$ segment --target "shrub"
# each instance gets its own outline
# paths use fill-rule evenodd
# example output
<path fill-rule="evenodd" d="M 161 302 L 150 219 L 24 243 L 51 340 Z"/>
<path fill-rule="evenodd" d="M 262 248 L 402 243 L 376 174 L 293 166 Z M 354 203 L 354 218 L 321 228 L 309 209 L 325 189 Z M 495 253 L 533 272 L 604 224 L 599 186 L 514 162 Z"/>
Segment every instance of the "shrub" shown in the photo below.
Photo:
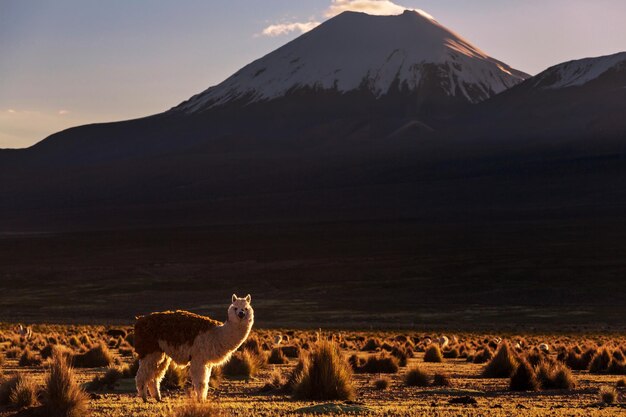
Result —
<path fill-rule="evenodd" d="M 22 374 L 16 374 L 8 379 L 3 379 L 0 383 L 0 405 L 14 405 L 20 407 L 30 406 L 36 402 L 36 388 L 33 382 L 28 378 Z"/>
<path fill-rule="evenodd" d="M 284 354 L 281 348 L 273 348 L 268 359 L 268 363 L 271 364 L 284 364 L 288 363 L 288 359 L 287 358 Z"/>
<path fill-rule="evenodd" d="M 361 349 L 363 351 L 376 351 L 381 345 L 380 339 L 370 338 L 364 345 Z"/>
<path fill-rule="evenodd" d="M 111 365 L 114 361 L 113 356 L 107 346 L 103 344 L 99 344 L 86 352 L 79 354 L 73 355 L 73 365 L 80 368 L 85 368 L 106 367 Z"/>
<path fill-rule="evenodd" d="M 494 356 L 484 369 L 482 375 L 487 378 L 501 378 L 510 377 L 515 372 L 518 362 L 508 343 L 506 342 L 502 342 L 498 350 Z"/>
<path fill-rule="evenodd" d="M 23 367 L 28 366 L 36 366 L 41 364 L 41 359 L 36 356 L 29 348 L 25 348 L 21 356 L 20 357 L 18 364 Z"/>
<path fill-rule="evenodd" d="M 618 394 L 617 393 L 616 388 L 607 386 L 604 386 L 600 388 L 599 393 L 600 401 L 605 404 L 612 404 L 616 402 Z"/>
<path fill-rule="evenodd" d="M 609 374 L 616 375 L 626 375 L 626 362 L 617 360 L 618 359 L 613 358 L 610 362 L 608 368 L 607 366 L 607 371 Z"/>
<path fill-rule="evenodd" d="M 161 383 L 161 387 L 165 390 L 179 390 L 184 388 L 187 381 L 187 376 L 188 368 L 178 367 L 174 362 L 170 362 L 169 366 L 165 373 L 164 377 Z"/>
<path fill-rule="evenodd" d="M 489 361 L 493 358 L 493 352 L 488 348 L 484 348 L 475 355 L 473 356 L 472 361 L 475 364 L 481 364 L 485 363 Z M 468 356 L 468 361 L 470 358 L 470 356 Z"/>
<path fill-rule="evenodd" d="M 549 363 L 545 361 L 539 364 L 536 368 L 536 373 L 542 389 L 573 389 L 576 384 L 574 377 L 568 367 L 561 363 Z"/>
<path fill-rule="evenodd" d="M 443 352 L 443 357 L 446 358 L 457 358 L 461 355 L 460 354 L 459 350 L 455 347 Z"/>
<path fill-rule="evenodd" d="M 413 367 L 414 368 L 409 369 L 404 378 L 405 385 L 413 387 L 424 387 L 429 385 L 430 381 L 430 377 L 427 373 L 422 370 L 417 366 Z"/>
<path fill-rule="evenodd" d="M 302 374 L 300 379 L 294 387 L 294 394 L 296 398 L 310 400 L 352 400 L 355 396 L 355 392 L 352 380 L 352 371 L 350 366 L 335 343 L 328 341 L 319 341 L 310 356 L 307 366 L 303 368 Z"/>
<path fill-rule="evenodd" d="M 436 373 L 434 376 L 432 385 L 434 386 L 445 387 L 450 387 L 452 386 L 452 382 L 450 377 L 446 374 L 442 373 Z"/>
<path fill-rule="evenodd" d="M 222 370 L 224 375 L 232 377 L 243 377 L 247 379 L 251 378 L 256 374 L 263 363 L 261 358 L 250 351 L 245 350 L 234 353 L 228 362 L 223 366 Z"/>
<path fill-rule="evenodd" d="M 32 380 L 26 377 L 19 377 L 15 385 L 9 394 L 9 402 L 10 404 L 19 408 L 28 407 L 34 405 L 37 401 L 37 387 Z"/>
<path fill-rule="evenodd" d="M 369 356 L 364 365 L 358 368 L 358 372 L 369 373 L 397 373 L 399 369 L 398 361 L 395 357 L 385 353 L 381 353 L 380 355 L 373 355 Z"/>
<path fill-rule="evenodd" d="M 579 352 L 580 348 L 576 347 L 568 352 L 566 357 L 565 362 L 568 367 L 573 370 L 588 370 L 591 360 L 595 354 L 595 349 L 588 349 L 583 353 Z"/>
<path fill-rule="evenodd" d="M 297 365 L 292 371 L 287 381 L 284 386 L 285 391 L 290 392 L 290 393 L 294 391 L 296 385 L 302 380 L 304 373 L 305 369 L 309 366 L 309 360 L 308 355 L 301 355 Z"/>
<path fill-rule="evenodd" d="M 284 346 L 280 347 L 280 349 L 284 355 L 290 358 L 298 358 L 300 354 L 300 347 L 292 345 L 286 345 L 288 346 Z"/>
<path fill-rule="evenodd" d="M 52 361 L 49 374 L 46 379 L 44 395 L 43 396 L 43 404 L 47 417 L 83 417 L 87 414 L 88 402 L 88 397 L 75 380 L 74 372 L 67 360 L 60 355 L 55 354 Z"/>
<path fill-rule="evenodd" d="M 443 362 L 443 356 L 440 348 L 438 344 L 431 344 L 426 350 L 424 356 L 424 362 L 434 362 L 436 363 Z"/>
<path fill-rule="evenodd" d="M 600 373 L 607 372 L 612 358 L 611 354 L 608 349 L 604 348 L 596 353 L 593 357 L 589 365 L 589 371 L 592 373 Z"/>
<path fill-rule="evenodd" d="M 93 391 L 105 389 L 114 389 L 115 385 L 119 379 L 126 377 L 130 377 L 130 367 L 126 366 L 124 367 L 111 367 L 106 371 L 104 375 L 100 376 L 96 376 L 91 380 L 87 386 L 87 390 Z"/>
<path fill-rule="evenodd" d="M 391 354 L 398 359 L 398 363 L 400 367 L 404 367 L 406 366 L 408 362 L 408 358 L 413 356 L 413 351 L 408 348 L 401 348 L 395 347 L 391 350 Z"/>
<path fill-rule="evenodd" d="M 513 373 L 510 378 L 510 390 L 515 391 L 534 391 L 538 390 L 540 385 L 534 370 L 530 364 L 525 360 L 521 360 L 518 364 L 517 368 Z"/>
<path fill-rule="evenodd" d="M 384 378 L 380 378 L 374 381 L 374 388 L 377 390 L 383 390 L 387 389 L 390 385 L 390 381 L 388 378 L 382 377 Z"/>

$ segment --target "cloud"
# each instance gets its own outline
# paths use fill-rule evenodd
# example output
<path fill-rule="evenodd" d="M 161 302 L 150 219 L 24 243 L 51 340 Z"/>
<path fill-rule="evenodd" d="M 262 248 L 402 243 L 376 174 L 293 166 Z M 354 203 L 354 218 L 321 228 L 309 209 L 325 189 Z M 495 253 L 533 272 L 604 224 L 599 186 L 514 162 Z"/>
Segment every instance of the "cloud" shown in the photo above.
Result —
<path fill-rule="evenodd" d="M 413 10 L 430 19 L 435 20 L 432 16 L 422 10 L 406 7 L 395 3 L 389 0 L 332 0 L 331 4 L 324 14 L 328 18 L 333 17 L 345 11 L 355 11 L 375 15 L 395 15 L 403 13 L 406 10 Z"/>
<path fill-rule="evenodd" d="M 310 21 L 306 22 L 298 22 L 284 23 L 274 24 L 270 25 L 263 29 L 261 35 L 273 37 L 288 34 L 292 32 L 296 32 L 303 33 L 307 32 L 318 26 L 321 23 L 317 21 Z"/>
<path fill-rule="evenodd" d="M 428 19 L 435 20 L 431 15 L 419 9 L 410 8 L 397 4 L 390 0 L 332 0 L 330 6 L 324 11 L 323 15 L 327 18 L 331 18 L 345 11 L 355 11 L 375 15 L 396 15 L 401 14 L 406 10 L 411 10 L 417 12 Z M 261 33 L 254 36 L 265 36 L 274 37 L 289 34 L 293 32 L 304 33 L 309 31 L 318 26 L 320 22 L 316 20 L 312 19 L 305 22 L 291 22 L 272 24 L 263 29 Z"/>
<path fill-rule="evenodd" d="M 58 114 L 61 115 L 65 115 L 70 113 L 70 111 L 68 110 L 62 109 L 58 111 Z"/>

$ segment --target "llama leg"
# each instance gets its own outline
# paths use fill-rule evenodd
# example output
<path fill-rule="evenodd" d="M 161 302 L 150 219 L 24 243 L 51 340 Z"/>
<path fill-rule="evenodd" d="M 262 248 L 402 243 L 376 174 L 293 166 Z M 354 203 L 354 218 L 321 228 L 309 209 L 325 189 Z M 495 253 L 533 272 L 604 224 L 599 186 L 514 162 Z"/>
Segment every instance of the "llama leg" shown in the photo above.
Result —
<path fill-rule="evenodd" d="M 203 363 L 199 362 L 194 362 L 192 358 L 190 370 L 194 391 L 198 400 L 199 401 L 203 401 L 206 399 L 208 388 L 208 384 L 210 373 L 210 368 Z"/>
<path fill-rule="evenodd" d="M 160 403 L 162 400 L 160 390 L 160 384 L 169 366 L 171 361 L 170 357 L 164 355 L 162 361 L 157 365 L 157 369 L 155 377 L 153 381 L 153 385 L 151 389 L 153 391 L 153 395 Z"/>
<path fill-rule="evenodd" d="M 162 361 L 163 353 L 161 352 L 154 352 L 147 355 L 139 361 L 139 366 L 136 377 L 136 385 L 138 394 L 143 398 L 144 402 L 147 402 L 147 396 L 150 385 L 155 378 L 157 370 L 157 366 L 160 361 Z"/>

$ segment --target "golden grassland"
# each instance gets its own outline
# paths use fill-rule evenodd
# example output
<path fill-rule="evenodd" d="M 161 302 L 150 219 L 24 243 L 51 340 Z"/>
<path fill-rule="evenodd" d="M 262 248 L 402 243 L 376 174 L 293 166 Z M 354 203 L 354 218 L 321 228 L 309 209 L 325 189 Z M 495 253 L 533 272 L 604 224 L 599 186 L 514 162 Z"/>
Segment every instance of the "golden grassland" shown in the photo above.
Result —
<path fill-rule="evenodd" d="M 339 415 L 353 413 L 381 416 L 605 416 L 626 415 L 626 388 L 618 387 L 626 372 L 626 337 L 618 334 L 540 334 L 514 335 L 510 334 L 446 333 L 451 342 L 442 349 L 443 362 L 424 362 L 425 352 L 442 333 L 327 331 L 321 333 L 302 330 L 254 330 L 248 342 L 241 348 L 248 353 L 236 355 L 234 361 L 251 360 L 249 366 L 236 366 L 216 372 L 219 383 L 210 389 L 208 402 L 219 410 L 194 415 L 280 416 L 287 415 L 306 415 L 316 409 L 301 410 L 306 407 L 336 404 Z M 163 385 L 164 403 L 144 403 L 135 395 L 132 375 L 133 353 L 132 348 L 133 336 L 130 328 L 99 326 L 33 325 L 33 336 L 28 340 L 18 335 L 10 323 L 0 326 L 0 367 L 4 382 L 17 372 L 29 378 L 42 391 L 49 371 L 51 350 L 61 352 L 75 364 L 75 378 L 89 394 L 88 407 L 92 416 L 173 416 L 190 401 L 189 382 L 175 380 L 186 371 L 172 372 Z M 356 395 L 353 401 L 319 401 L 297 400 L 281 386 L 289 377 L 301 357 L 316 349 L 320 339 L 331 339 L 341 350 L 342 357 L 353 365 L 354 372 L 351 377 Z M 483 376 L 486 363 L 480 363 L 506 345 L 510 346 L 512 361 L 527 361 L 537 365 L 552 363 L 587 369 L 570 371 L 575 386 L 564 389 L 540 389 L 536 391 L 511 391 L 509 377 L 489 378 Z M 39 406 L 21 407 L 8 403 L 0 406 L 0 416 L 42 415 Z M 416 366 L 429 376 L 429 386 L 407 386 L 405 379 L 407 372 Z M 105 375 L 110 367 L 126 368 L 126 374 L 110 383 L 95 387 L 90 382 Z M 599 391 L 604 387 L 618 390 L 614 404 L 602 403 Z M 444 386 L 433 386 L 432 381 L 435 374 L 446 375 Z M 387 379 L 383 390 L 374 386 L 381 379 Z M 544 342 L 550 349 L 543 353 L 539 347 Z M 277 335 L 284 336 L 279 345 L 274 342 Z"/>

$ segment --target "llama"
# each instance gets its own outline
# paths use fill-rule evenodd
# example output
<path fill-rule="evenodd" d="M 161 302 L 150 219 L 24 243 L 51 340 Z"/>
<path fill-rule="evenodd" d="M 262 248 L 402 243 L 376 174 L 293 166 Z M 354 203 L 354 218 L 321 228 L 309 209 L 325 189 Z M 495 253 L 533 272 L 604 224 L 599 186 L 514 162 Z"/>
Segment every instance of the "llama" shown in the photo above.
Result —
<path fill-rule="evenodd" d="M 16 328 L 15 330 L 18 334 L 21 337 L 27 340 L 29 340 L 32 336 L 32 329 L 30 326 L 24 327 L 20 323 Z"/>
<path fill-rule="evenodd" d="M 172 360 L 179 366 L 190 366 L 190 373 L 195 394 L 198 400 L 202 401 L 206 399 L 212 367 L 221 365 L 230 359 L 231 354 L 238 349 L 247 338 L 252 328 L 254 317 L 250 295 L 240 298 L 233 294 L 232 303 L 228 309 L 228 319 L 224 324 L 206 317 L 183 311 L 153 313 L 146 316 L 138 317 L 135 326 L 135 350 L 139 357 L 139 367 L 136 378 L 137 393 L 146 401 L 148 393 L 158 401 L 161 402 L 160 384 Z"/>
<path fill-rule="evenodd" d="M 441 348 L 447 347 L 449 343 L 449 340 L 447 336 L 444 335 L 440 337 L 435 341 L 440 345 Z"/>
<path fill-rule="evenodd" d="M 550 349 L 549 345 L 545 343 L 541 343 L 539 346 L 539 350 L 545 353 L 549 353 Z"/>
<path fill-rule="evenodd" d="M 274 345 L 277 346 L 281 343 L 283 339 L 282 335 L 278 334 L 274 336 Z"/>

